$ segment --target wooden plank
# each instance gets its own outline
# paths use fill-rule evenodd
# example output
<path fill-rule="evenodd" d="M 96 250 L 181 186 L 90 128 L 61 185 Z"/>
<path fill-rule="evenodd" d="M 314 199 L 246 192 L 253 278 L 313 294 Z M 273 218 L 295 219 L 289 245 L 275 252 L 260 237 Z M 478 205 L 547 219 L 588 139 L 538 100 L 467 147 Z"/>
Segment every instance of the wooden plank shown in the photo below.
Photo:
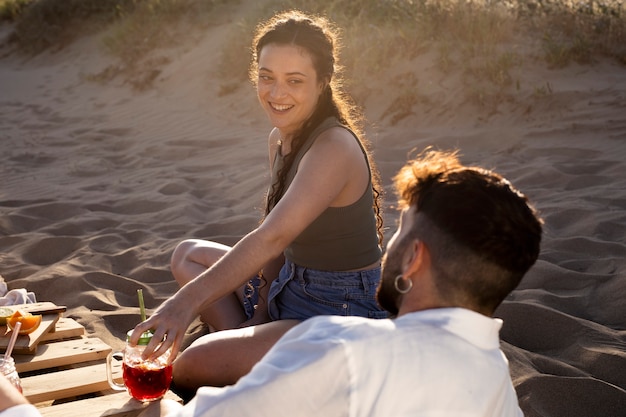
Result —
<path fill-rule="evenodd" d="M 43 417 L 85 417 L 88 409 L 88 415 L 94 417 L 136 417 L 149 404 L 137 401 L 133 399 L 125 392 L 118 392 L 112 394 L 60 404 L 38 408 Z M 183 403 L 180 398 L 170 391 L 168 391 L 164 398 Z"/>
<path fill-rule="evenodd" d="M 39 303 L 21 304 L 22 305 L 6 306 L 16 311 L 17 309 L 34 314 L 44 314 L 61 313 L 66 311 L 66 306 L 58 306 L 51 302 L 37 302 Z"/>
<path fill-rule="evenodd" d="M 60 317 L 56 324 L 54 329 L 47 333 L 41 338 L 40 342 L 54 341 L 71 338 L 80 337 L 85 334 L 85 328 L 81 324 L 70 318 L 64 317 Z"/>
<path fill-rule="evenodd" d="M 52 400 L 56 400 L 93 393 L 110 389 L 107 379 L 106 363 L 102 363 L 83 367 L 21 378 L 21 382 L 24 394 L 31 403 L 37 403 Z M 113 361 L 113 375 L 116 380 L 122 377 L 122 361 Z"/>
<path fill-rule="evenodd" d="M 41 323 L 35 331 L 26 335 L 19 335 L 15 343 L 14 352 L 18 354 L 25 354 L 30 353 L 34 354 L 37 346 L 45 334 L 52 330 L 59 319 L 59 313 L 54 313 L 52 314 L 43 314 Z M 10 340 L 11 332 L 7 332 L 7 326 L 1 326 L 0 329 L 0 352 L 5 352 Z"/>
<path fill-rule="evenodd" d="M 62 313 L 67 310 L 66 306 L 58 306 L 51 302 L 39 302 L 37 303 L 33 303 L 13 305 L 1 306 L 4 308 L 8 308 L 14 312 L 19 310 L 33 314 L 42 314 Z"/>
<path fill-rule="evenodd" d="M 74 364 L 103 359 L 112 351 L 111 347 L 97 338 L 81 338 L 61 341 L 47 344 L 40 344 L 37 350 L 37 355 L 12 355 L 15 360 L 18 373 L 44 369 Z"/>

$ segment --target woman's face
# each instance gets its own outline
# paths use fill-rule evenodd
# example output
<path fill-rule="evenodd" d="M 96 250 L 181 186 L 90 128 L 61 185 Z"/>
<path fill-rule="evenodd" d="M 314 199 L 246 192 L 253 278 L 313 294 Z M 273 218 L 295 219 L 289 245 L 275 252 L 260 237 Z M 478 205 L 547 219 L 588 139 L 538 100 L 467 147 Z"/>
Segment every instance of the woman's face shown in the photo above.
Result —
<path fill-rule="evenodd" d="M 279 129 L 283 138 L 296 132 L 312 114 L 316 106 L 324 84 L 318 80 L 310 54 L 302 48 L 291 45 L 268 44 L 261 49 L 258 59 L 258 75 L 257 92 L 260 103 L 274 126 Z"/>

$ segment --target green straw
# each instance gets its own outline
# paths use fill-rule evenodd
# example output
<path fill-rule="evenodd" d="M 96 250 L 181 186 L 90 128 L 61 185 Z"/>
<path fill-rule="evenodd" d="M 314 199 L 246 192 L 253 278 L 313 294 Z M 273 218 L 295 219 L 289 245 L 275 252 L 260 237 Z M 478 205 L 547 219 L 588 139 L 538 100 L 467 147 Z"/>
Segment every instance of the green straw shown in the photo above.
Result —
<path fill-rule="evenodd" d="M 142 322 L 146 320 L 146 316 L 144 303 L 142 289 L 138 289 L 137 291 L 139 302 L 140 312 L 141 316 L 141 320 Z"/>

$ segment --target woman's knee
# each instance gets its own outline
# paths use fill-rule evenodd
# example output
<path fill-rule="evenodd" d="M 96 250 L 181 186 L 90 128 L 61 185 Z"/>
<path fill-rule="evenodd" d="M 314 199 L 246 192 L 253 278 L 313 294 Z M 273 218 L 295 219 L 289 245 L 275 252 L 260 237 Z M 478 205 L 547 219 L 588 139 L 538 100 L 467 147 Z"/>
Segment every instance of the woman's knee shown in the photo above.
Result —
<path fill-rule="evenodd" d="M 190 267 L 201 267 L 208 268 L 226 253 L 230 248 L 227 246 L 216 242 L 194 239 L 188 239 L 179 243 L 174 250 L 170 262 L 171 269 L 175 276 L 185 272 Z"/>
<path fill-rule="evenodd" d="M 175 248 L 172 254 L 170 262 L 172 269 L 178 269 L 179 265 L 186 261 L 190 253 L 196 245 L 194 240 L 188 239 L 190 240 L 185 240 L 179 243 Z"/>
<path fill-rule="evenodd" d="M 194 244 L 191 240 L 185 240 L 177 245 L 172 255 L 170 262 L 170 268 L 173 275 L 177 282 L 182 286 L 190 279 L 186 264 L 187 265 L 190 253 L 193 250 Z"/>

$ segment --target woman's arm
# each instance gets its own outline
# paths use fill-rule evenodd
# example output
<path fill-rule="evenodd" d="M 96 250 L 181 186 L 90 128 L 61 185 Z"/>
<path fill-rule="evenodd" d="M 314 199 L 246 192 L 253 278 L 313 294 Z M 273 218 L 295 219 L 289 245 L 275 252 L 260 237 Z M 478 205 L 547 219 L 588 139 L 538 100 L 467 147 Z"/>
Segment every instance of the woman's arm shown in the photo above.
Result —
<path fill-rule="evenodd" d="M 322 134 L 300 162 L 296 176 L 284 196 L 260 226 L 241 239 L 230 251 L 211 267 L 184 286 L 156 310 L 150 318 L 136 327 L 131 339 L 135 344 L 141 333 L 150 329 L 154 329 L 154 336 L 145 351 L 145 356 L 158 356 L 170 347 L 177 353 L 187 328 L 201 310 L 245 283 L 252 276 L 262 269 L 269 261 L 278 257 L 291 242 L 328 207 L 342 201 L 342 193 L 355 179 L 367 183 L 368 177 L 367 168 L 359 175 L 358 164 L 364 164 L 363 155 L 354 138 L 345 129 L 332 129 Z M 161 346 L 156 350 L 159 341 L 165 339 Z"/>

